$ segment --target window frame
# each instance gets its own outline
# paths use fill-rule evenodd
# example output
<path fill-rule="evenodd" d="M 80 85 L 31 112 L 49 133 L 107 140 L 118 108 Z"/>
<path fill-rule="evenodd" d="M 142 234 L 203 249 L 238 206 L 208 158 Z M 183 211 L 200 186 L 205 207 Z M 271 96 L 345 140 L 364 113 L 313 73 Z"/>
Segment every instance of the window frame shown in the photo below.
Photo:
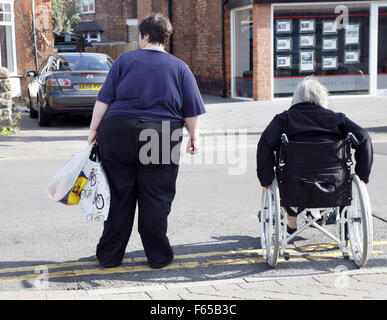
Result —
<path fill-rule="evenodd" d="M 101 32 L 99 31 L 91 31 L 87 32 L 83 32 L 82 34 L 87 43 L 96 42 L 100 42 L 101 40 Z M 97 33 L 98 35 L 98 37 L 96 38 L 91 38 L 91 33 Z"/>
<path fill-rule="evenodd" d="M 84 14 L 92 14 L 96 12 L 95 9 L 95 0 L 81 0 L 81 13 Z M 84 8 L 85 2 L 87 2 L 88 10 L 86 11 L 84 11 L 83 6 Z M 93 10 L 90 10 L 90 5 L 91 1 L 93 5 Z"/>
<path fill-rule="evenodd" d="M 14 70 L 13 71 L 9 71 L 10 76 L 14 76 L 18 73 L 16 49 L 16 42 L 15 25 L 14 4 L 14 0 L 0 0 L 0 3 L 5 4 L 10 4 L 11 21 L 0 21 L 0 25 L 11 26 L 12 44 L 12 50 L 13 66 Z M 2 66 L 1 57 L 0 55 L 0 66 Z"/>

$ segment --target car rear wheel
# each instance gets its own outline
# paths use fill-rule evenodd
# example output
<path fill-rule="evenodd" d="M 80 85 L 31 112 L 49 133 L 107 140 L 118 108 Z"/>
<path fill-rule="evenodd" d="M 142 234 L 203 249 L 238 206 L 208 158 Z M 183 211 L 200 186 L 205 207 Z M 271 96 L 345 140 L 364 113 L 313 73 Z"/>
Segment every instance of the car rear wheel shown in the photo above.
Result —
<path fill-rule="evenodd" d="M 49 126 L 50 122 L 50 115 L 41 108 L 41 104 L 39 98 L 37 102 L 38 110 L 38 120 L 39 126 Z"/>
<path fill-rule="evenodd" d="M 33 108 L 33 104 L 30 96 L 28 93 L 29 101 L 29 114 L 30 118 L 38 118 L 38 112 Z"/>

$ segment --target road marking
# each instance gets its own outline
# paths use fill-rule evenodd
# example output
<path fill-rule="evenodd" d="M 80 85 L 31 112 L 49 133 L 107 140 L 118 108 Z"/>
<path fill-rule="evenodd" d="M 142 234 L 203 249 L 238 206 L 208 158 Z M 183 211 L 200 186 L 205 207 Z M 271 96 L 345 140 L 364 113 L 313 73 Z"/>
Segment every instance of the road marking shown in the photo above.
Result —
<path fill-rule="evenodd" d="M 196 253 L 177 255 L 174 258 L 174 260 L 192 259 L 199 258 L 203 258 L 224 255 L 222 256 L 233 255 L 262 255 L 262 249 L 247 249 L 245 250 L 238 250 L 206 252 L 202 253 Z M 318 244 L 314 245 L 310 245 L 302 246 L 295 249 L 288 249 L 287 252 L 296 254 L 299 251 L 304 252 L 324 250 L 331 249 L 337 249 L 337 244 Z M 70 267 L 83 266 L 97 266 L 99 265 L 97 261 L 89 261 L 79 262 L 75 261 L 73 262 L 65 262 L 57 264 L 44 264 L 50 269 L 57 269 Z M 38 265 L 34 265 L 34 266 L 6 268 L 0 269 L 0 274 L 4 273 L 25 272 L 34 271 Z M 123 260 L 123 263 L 132 263 L 147 262 L 147 259 L 144 257 L 139 257 L 135 258 L 127 258 Z M 387 241 L 378 241 L 373 243 L 375 247 L 376 246 L 380 246 L 387 245 Z"/>
<path fill-rule="evenodd" d="M 46 278 L 56 278 L 80 276 L 99 275 L 103 275 L 123 273 L 138 272 L 155 271 L 159 269 L 153 269 L 149 266 L 145 265 L 141 265 L 137 266 L 120 267 L 105 269 L 100 268 L 96 269 L 66 270 L 46 274 Z M 192 268 L 228 265 L 239 265 L 255 263 L 264 263 L 265 261 L 263 257 L 252 257 L 250 258 L 228 259 L 213 260 L 205 262 L 200 262 L 196 261 L 179 263 L 173 263 L 163 268 L 163 270 L 169 270 L 185 268 Z M 341 252 L 333 252 L 335 253 L 317 254 L 313 254 L 302 256 L 291 256 L 292 261 L 333 258 L 337 258 L 342 256 Z M 9 281 L 35 280 L 40 274 L 28 274 L 26 275 L 11 276 L 5 277 L 0 277 L 0 282 Z M 383 251 L 373 251 L 372 254 L 378 254 L 383 253 Z M 281 256 L 278 261 L 282 263 L 286 260 Z"/>
<path fill-rule="evenodd" d="M 264 257 L 255 256 L 263 254 L 261 249 L 248 249 L 248 250 L 230 251 L 224 251 L 188 254 L 175 256 L 174 261 L 185 259 L 199 258 L 223 255 L 255 255 L 251 257 L 220 259 L 201 262 L 199 261 L 175 262 L 163 268 L 163 270 L 187 268 L 193 268 L 226 265 L 238 265 L 256 263 L 265 263 Z M 46 278 L 56 278 L 95 275 L 103 275 L 119 273 L 154 271 L 159 269 L 153 269 L 148 265 L 133 265 L 121 267 L 105 269 L 101 268 L 64 270 L 55 272 L 49 272 Z M 335 258 L 341 257 L 342 253 L 337 251 L 333 252 L 320 253 L 300 254 L 299 250 L 293 250 L 291 249 L 286 251 L 292 254 L 291 261 Z M 88 266 L 97 266 L 97 261 L 89 261 L 85 262 L 70 262 L 57 264 L 45 265 L 48 269 L 56 269 L 65 267 Z M 0 277 L 0 282 L 9 281 L 13 281 L 32 280 L 37 278 L 41 274 L 31 273 L 32 274 L 16 275 Z M 3 273 L 26 272 L 35 271 L 36 266 L 30 266 L 26 267 L 1 269 L 0 272 Z M 303 246 L 305 252 L 307 248 L 310 251 L 333 248 L 334 244 L 323 244 L 319 245 Z M 122 263 L 146 262 L 146 258 L 134 258 L 124 259 Z M 374 242 L 374 246 L 379 246 L 387 245 L 387 241 Z M 371 254 L 381 254 L 385 251 L 377 250 Z M 280 262 L 285 261 L 281 256 L 279 259 Z"/>

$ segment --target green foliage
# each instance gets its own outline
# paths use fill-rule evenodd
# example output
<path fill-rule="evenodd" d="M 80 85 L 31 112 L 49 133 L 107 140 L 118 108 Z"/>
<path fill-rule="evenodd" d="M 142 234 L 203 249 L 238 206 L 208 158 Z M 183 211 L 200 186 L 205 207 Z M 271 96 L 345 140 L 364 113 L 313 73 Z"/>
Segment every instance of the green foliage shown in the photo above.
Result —
<path fill-rule="evenodd" d="M 0 128 L 0 136 L 7 136 L 12 135 L 17 133 L 19 129 L 19 123 L 21 116 L 21 114 L 19 113 L 14 117 L 12 118 L 12 122 L 10 126 L 7 126 Z"/>
<path fill-rule="evenodd" d="M 75 27 L 81 19 L 81 8 L 79 0 L 51 0 L 52 8 L 52 12 L 54 31 L 68 33 L 72 33 Z"/>

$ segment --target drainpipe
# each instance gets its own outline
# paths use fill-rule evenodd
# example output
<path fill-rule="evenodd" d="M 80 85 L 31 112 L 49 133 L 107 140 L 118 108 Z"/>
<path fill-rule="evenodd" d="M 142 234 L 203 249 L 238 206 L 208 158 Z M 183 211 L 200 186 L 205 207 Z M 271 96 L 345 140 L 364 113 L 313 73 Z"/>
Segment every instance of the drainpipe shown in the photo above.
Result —
<path fill-rule="evenodd" d="M 34 9 L 35 5 L 34 0 L 31 0 L 32 14 L 32 22 L 33 40 L 33 49 L 34 51 L 35 67 L 37 71 L 39 69 L 37 53 L 36 35 L 35 22 L 35 11 Z"/>
<path fill-rule="evenodd" d="M 226 71 L 225 52 L 225 9 L 224 7 L 228 0 L 221 0 L 222 2 L 222 18 L 221 16 L 222 22 L 222 83 L 223 81 L 222 86 L 223 86 L 222 91 L 222 96 L 223 98 L 227 98 L 227 86 Z"/>
<path fill-rule="evenodd" d="M 168 11 L 169 19 L 172 25 L 173 25 L 173 0 L 168 0 Z M 170 38 L 170 46 L 169 50 L 170 54 L 173 54 L 173 33 Z"/>

